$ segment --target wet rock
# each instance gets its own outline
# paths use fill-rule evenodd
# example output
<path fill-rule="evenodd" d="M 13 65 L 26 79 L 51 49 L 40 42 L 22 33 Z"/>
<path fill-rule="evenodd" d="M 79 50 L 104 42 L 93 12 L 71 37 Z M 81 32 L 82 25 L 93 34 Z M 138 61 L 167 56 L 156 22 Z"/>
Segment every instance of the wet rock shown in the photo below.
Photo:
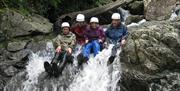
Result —
<path fill-rule="evenodd" d="M 17 37 L 22 36 L 33 35 L 46 34 L 52 32 L 52 23 L 51 23 L 46 19 L 40 16 L 36 15 L 27 17 L 20 14 L 14 11 L 10 10 L 9 12 L 4 12 L 6 13 L 2 14 L 2 17 L 0 17 L 2 21 L 0 30 L 5 31 L 9 31 L 7 32 L 6 32 L 9 37 Z"/>
<path fill-rule="evenodd" d="M 9 55 L 7 55 L 8 58 L 12 60 L 21 60 L 31 53 L 31 51 L 27 49 L 22 49 L 24 50 L 21 50 L 17 52 L 13 53 L 9 53 Z"/>
<path fill-rule="evenodd" d="M 129 9 L 127 9 L 131 11 L 129 12 L 134 15 L 142 15 L 144 10 L 144 5 L 143 1 L 133 1 L 135 2 L 131 3 L 128 5 Z"/>
<path fill-rule="evenodd" d="M 0 48 L 0 62 L 7 61 L 5 60 L 9 57 L 6 55 L 9 55 L 11 53 L 4 48 Z"/>
<path fill-rule="evenodd" d="M 0 29 L 0 42 L 3 42 L 6 38 L 6 37 L 2 31 Z"/>
<path fill-rule="evenodd" d="M 162 20 L 169 19 L 171 14 L 171 12 L 175 6 L 177 1 L 176 0 L 172 0 L 169 2 L 170 1 L 158 0 L 144 0 L 145 12 L 145 18 L 148 20 Z"/>
<path fill-rule="evenodd" d="M 35 53 L 39 51 L 42 51 L 46 49 L 46 41 L 41 41 L 37 42 L 32 42 L 27 45 L 27 49 L 28 49 Z"/>
<path fill-rule="evenodd" d="M 24 55 L 20 61 L 16 62 L 13 66 L 19 69 L 25 69 L 25 65 L 26 67 L 28 60 L 29 62 L 29 57 L 30 53 L 27 54 L 26 52 L 27 55 Z"/>
<path fill-rule="evenodd" d="M 0 79 L 1 77 L 0 82 L 0 91 L 3 91 L 4 87 L 6 83 L 7 79 L 6 79 L 2 76 L 0 74 Z"/>
<path fill-rule="evenodd" d="M 160 89 L 163 91 L 168 91 L 169 87 L 167 90 L 163 90 L 162 89 L 161 87 L 167 88 L 170 84 L 174 90 L 171 91 L 178 91 L 177 87 L 180 85 L 176 84 L 171 84 L 174 82 L 170 82 L 172 78 L 173 79 L 177 79 L 177 77 L 175 78 L 172 75 L 171 77 L 167 79 L 167 75 L 168 75 L 172 72 L 168 72 L 167 74 L 164 74 L 164 71 L 170 70 L 171 71 L 175 71 L 173 70 L 179 69 L 180 57 L 179 52 L 180 54 L 180 35 L 178 27 L 176 26 L 178 22 L 172 21 L 174 22 L 168 21 L 152 21 L 150 22 L 146 22 L 141 25 L 138 27 L 129 27 L 129 32 L 130 32 L 129 36 L 127 40 L 127 44 L 123 49 L 122 53 L 121 54 L 121 59 L 123 71 L 122 78 L 122 84 L 121 82 L 122 87 L 127 89 L 124 91 L 134 91 L 134 89 L 138 89 L 138 91 L 149 91 L 149 86 L 153 85 L 150 83 L 152 83 L 156 84 L 152 86 L 151 91 L 157 91 L 157 89 Z"/>
<path fill-rule="evenodd" d="M 179 42 L 180 40 L 178 31 L 175 31 L 175 29 L 170 23 L 160 22 L 148 22 L 144 24 L 144 27 L 141 26 L 139 29 L 131 29 L 135 31 L 130 31 L 129 40 L 128 38 L 127 44 L 129 44 L 125 47 L 124 48 L 122 60 L 128 60 L 129 63 L 136 63 L 133 65 L 137 64 L 146 69 L 142 69 L 145 71 L 143 72 L 149 72 L 147 71 L 154 72 L 159 71 L 165 68 L 168 68 L 167 65 L 169 65 L 173 66 L 180 58 L 179 51 L 175 51 L 178 50 L 179 50 L 180 44 Z"/>
<path fill-rule="evenodd" d="M 31 53 L 31 51 L 27 49 L 22 49 L 24 50 L 21 50 L 15 53 L 9 53 L 9 55 L 7 55 L 7 57 L 10 61 L 11 60 L 15 61 L 12 65 L 17 68 L 20 69 L 24 69 L 28 61 L 28 57 Z"/>
<path fill-rule="evenodd" d="M 15 67 L 11 66 L 9 67 L 8 68 L 4 70 L 4 72 L 7 77 L 11 77 L 18 73 L 18 71 Z"/>
<path fill-rule="evenodd" d="M 24 49 L 27 43 L 22 41 L 18 41 L 20 42 L 9 42 L 7 48 L 8 51 L 14 51 L 12 52 L 17 51 Z"/>
<path fill-rule="evenodd" d="M 179 87 L 180 87 L 179 80 L 180 73 L 176 72 L 175 72 L 166 71 L 162 73 L 164 77 L 165 78 L 162 78 L 158 80 L 156 81 L 158 82 L 152 82 L 149 86 L 149 88 L 153 91 L 179 91 L 180 90 Z"/>

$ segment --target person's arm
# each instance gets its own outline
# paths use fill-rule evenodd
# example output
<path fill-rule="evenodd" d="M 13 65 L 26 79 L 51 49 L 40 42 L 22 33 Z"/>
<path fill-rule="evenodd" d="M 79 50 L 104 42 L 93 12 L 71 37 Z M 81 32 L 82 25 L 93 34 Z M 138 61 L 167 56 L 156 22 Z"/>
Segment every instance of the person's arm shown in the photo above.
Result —
<path fill-rule="evenodd" d="M 73 48 L 74 50 L 76 39 L 76 37 L 73 33 L 70 40 L 71 40 L 71 41 L 69 45 L 68 44 L 68 49 L 66 49 L 68 53 L 70 53 L 71 55 Z"/>
<path fill-rule="evenodd" d="M 85 43 L 88 43 L 89 41 L 88 33 L 89 29 L 89 27 L 86 27 L 85 31 L 84 32 Z"/>
<path fill-rule="evenodd" d="M 105 36 L 108 38 L 109 37 L 109 33 L 110 29 L 109 27 L 105 32 Z"/>
<path fill-rule="evenodd" d="M 70 46 L 69 47 L 73 49 L 75 45 L 76 41 L 76 36 L 73 34 L 72 34 Z"/>
<path fill-rule="evenodd" d="M 121 44 L 122 46 L 126 44 L 126 40 L 128 36 L 128 34 L 127 27 L 124 26 L 123 32 L 123 36 L 121 40 Z"/>
<path fill-rule="evenodd" d="M 100 42 L 104 42 L 105 40 L 105 33 L 101 27 L 100 29 L 99 32 L 100 30 L 100 35 L 99 36 Z"/>
<path fill-rule="evenodd" d="M 62 46 L 61 40 L 60 42 L 61 36 L 59 34 L 54 40 L 53 38 L 53 42 L 56 49 L 56 52 L 60 52 L 61 50 L 61 44 Z"/>
<path fill-rule="evenodd" d="M 123 39 L 127 39 L 128 35 L 128 32 L 127 27 L 124 26 L 123 33 L 122 41 Z"/>

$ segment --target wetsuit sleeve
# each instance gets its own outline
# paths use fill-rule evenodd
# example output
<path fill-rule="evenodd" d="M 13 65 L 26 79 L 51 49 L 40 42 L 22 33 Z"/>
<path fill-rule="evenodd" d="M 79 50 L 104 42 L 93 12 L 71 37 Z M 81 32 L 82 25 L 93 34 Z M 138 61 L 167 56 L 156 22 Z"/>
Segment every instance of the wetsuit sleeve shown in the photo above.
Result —
<path fill-rule="evenodd" d="M 85 40 L 86 40 L 90 39 L 88 37 L 88 32 L 87 34 L 88 28 L 86 28 L 84 32 L 84 36 Z"/>
<path fill-rule="evenodd" d="M 128 35 L 128 32 L 127 27 L 124 26 L 123 32 L 123 36 L 122 39 L 127 39 Z"/>
<path fill-rule="evenodd" d="M 101 27 L 100 29 L 100 34 L 99 39 L 101 39 L 104 43 L 105 39 L 105 33 Z"/>
<path fill-rule="evenodd" d="M 70 29 L 71 32 L 74 33 L 75 33 L 75 31 L 76 25 L 73 25 Z"/>
<path fill-rule="evenodd" d="M 76 37 L 73 33 L 71 40 L 72 40 L 70 46 L 69 47 L 73 49 L 74 49 L 76 41 Z"/>
<path fill-rule="evenodd" d="M 57 47 L 62 45 L 61 40 L 60 42 L 61 36 L 59 34 L 54 40 L 53 38 L 53 43 L 55 48 L 57 48 Z"/>
<path fill-rule="evenodd" d="M 105 36 L 108 37 L 108 30 L 105 31 Z"/>

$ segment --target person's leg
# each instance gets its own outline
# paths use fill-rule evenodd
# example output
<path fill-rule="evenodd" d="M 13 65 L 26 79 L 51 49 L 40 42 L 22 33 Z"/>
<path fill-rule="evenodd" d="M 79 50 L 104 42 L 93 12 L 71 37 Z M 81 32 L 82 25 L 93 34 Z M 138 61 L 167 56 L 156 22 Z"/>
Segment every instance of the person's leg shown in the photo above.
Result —
<path fill-rule="evenodd" d="M 115 59 L 117 51 L 117 47 L 115 46 L 113 46 L 111 54 L 111 56 L 109 57 L 107 65 L 109 65 L 113 63 Z"/>
<path fill-rule="evenodd" d="M 68 63 L 73 64 L 73 61 L 74 57 L 70 54 L 66 56 L 66 59 Z"/>
<path fill-rule="evenodd" d="M 53 71 L 51 66 L 47 61 L 45 62 L 44 63 L 44 67 L 46 72 L 51 76 L 53 75 Z"/>
<path fill-rule="evenodd" d="M 94 40 L 93 43 L 93 48 L 94 56 L 96 56 L 100 51 L 100 45 L 98 41 L 96 40 Z"/>
<path fill-rule="evenodd" d="M 67 53 L 66 52 L 63 56 L 63 58 L 61 64 L 59 66 L 58 71 L 59 69 L 59 74 L 57 75 L 62 74 L 62 72 L 64 69 L 68 61 L 68 57 L 69 57 Z"/>
<path fill-rule="evenodd" d="M 53 75 L 56 77 L 58 77 L 60 73 L 59 68 L 59 67 L 63 62 L 61 61 L 63 61 L 63 57 L 65 53 L 63 50 L 61 53 L 60 51 L 58 58 L 54 60 L 56 61 L 52 63 Z M 59 65 L 58 64 L 59 62 Z"/>
<path fill-rule="evenodd" d="M 77 56 L 78 66 L 83 64 L 84 60 L 82 59 L 84 58 L 83 53 L 81 53 Z"/>
<path fill-rule="evenodd" d="M 89 58 L 91 47 L 92 49 L 92 42 L 91 42 L 87 44 L 86 44 L 83 49 L 83 55 L 84 57 L 88 57 Z"/>
<path fill-rule="evenodd" d="M 59 52 L 61 53 L 55 53 L 55 55 L 51 63 L 57 63 L 55 64 L 61 63 L 62 57 L 63 59 L 64 52 Z"/>

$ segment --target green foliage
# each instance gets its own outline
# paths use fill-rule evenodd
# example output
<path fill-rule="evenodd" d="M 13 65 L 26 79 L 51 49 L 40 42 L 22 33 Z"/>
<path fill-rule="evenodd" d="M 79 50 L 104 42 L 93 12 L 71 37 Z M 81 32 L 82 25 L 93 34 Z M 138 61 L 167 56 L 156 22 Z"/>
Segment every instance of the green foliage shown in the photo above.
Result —
<path fill-rule="evenodd" d="M 1 5 L 0 3 L 0 8 L 13 8 L 18 9 L 23 12 L 25 11 L 27 13 L 26 11 L 32 12 L 33 13 L 37 13 L 42 15 L 46 14 L 49 8 L 57 8 L 59 4 L 61 1 L 62 0 L 2 0 L 0 1 Z"/>
<path fill-rule="evenodd" d="M 14 9 L 25 15 L 26 15 L 30 13 L 34 13 L 42 15 L 51 19 L 52 20 L 57 18 L 58 16 L 63 14 L 87 9 L 101 6 L 108 3 L 112 1 L 113 0 L 1 0 L 0 3 L 0 8 L 7 8 Z"/>

